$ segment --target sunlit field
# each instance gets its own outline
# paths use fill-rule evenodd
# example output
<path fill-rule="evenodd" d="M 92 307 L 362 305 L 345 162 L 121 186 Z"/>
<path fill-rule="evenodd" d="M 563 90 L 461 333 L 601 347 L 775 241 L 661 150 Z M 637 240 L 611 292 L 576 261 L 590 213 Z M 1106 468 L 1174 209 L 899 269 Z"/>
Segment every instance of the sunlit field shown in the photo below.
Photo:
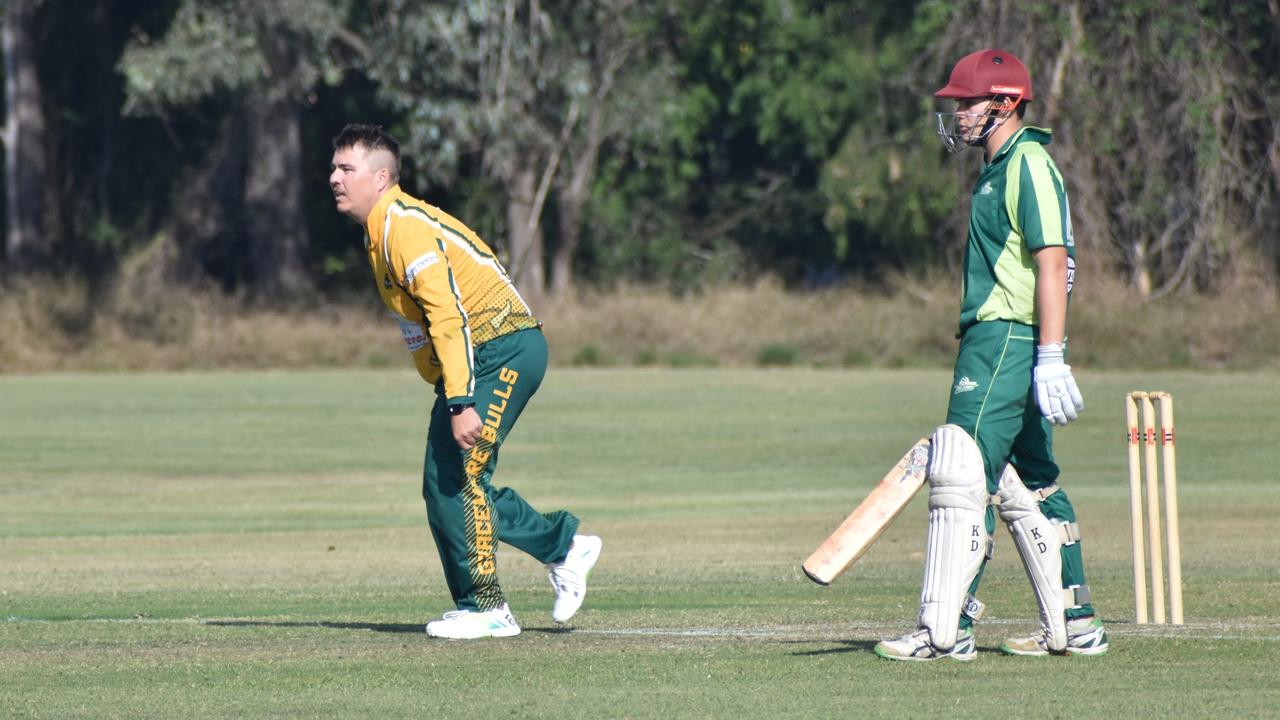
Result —
<path fill-rule="evenodd" d="M 798 565 L 908 448 L 943 419 L 950 374 L 935 370 L 556 369 L 505 444 L 495 482 L 514 486 L 541 510 L 568 508 L 606 542 L 584 609 L 565 629 L 550 621 L 552 595 L 543 567 L 508 547 L 500 552 L 500 573 L 523 634 L 507 640 L 452 642 L 427 638 L 421 624 L 451 608 L 418 490 L 430 392 L 408 371 L 369 371 L 0 376 L 0 717 L 920 717 L 1260 717 L 1280 714 L 1280 535 L 1280 450 L 1273 438 L 1280 380 L 1275 374 L 1081 374 L 1086 413 L 1056 437 L 1064 484 L 1079 511 L 1089 582 L 1111 636 L 1111 653 L 1099 658 L 1012 658 L 996 651 L 1002 639 L 1034 630 L 1035 603 L 1005 529 L 979 595 L 988 605 L 973 663 L 893 664 L 872 655 L 874 642 L 914 628 L 925 532 L 925 497 L 919 496 L 864 559 L 827 589 L 807 581 Z M 1169 389 L 1176 399 L 1186 625 L 1135 626 L 1122 396 L 1132 389 Z"/>

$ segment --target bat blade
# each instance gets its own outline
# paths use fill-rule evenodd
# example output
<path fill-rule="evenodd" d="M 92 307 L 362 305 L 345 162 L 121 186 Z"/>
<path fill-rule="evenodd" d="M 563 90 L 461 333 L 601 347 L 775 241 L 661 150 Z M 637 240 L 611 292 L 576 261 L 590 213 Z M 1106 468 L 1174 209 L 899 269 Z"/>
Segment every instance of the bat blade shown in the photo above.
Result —
<path fill-rule="evenodd" d="M 901 459 L 842 523 L 810 556 L 803 564 L 803 570 L 810 579 L 821 585 L 828 585 L 845 571 L 869 549 L 921 488 L 926 480 L 930 443 L 928 438 L 922 438 Z"/>

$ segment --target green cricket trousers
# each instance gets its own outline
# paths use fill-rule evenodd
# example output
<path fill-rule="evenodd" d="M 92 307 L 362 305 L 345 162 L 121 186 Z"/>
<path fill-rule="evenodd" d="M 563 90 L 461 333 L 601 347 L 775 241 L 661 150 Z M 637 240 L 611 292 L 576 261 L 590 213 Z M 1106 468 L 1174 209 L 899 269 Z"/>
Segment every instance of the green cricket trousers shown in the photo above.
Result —
<path fill-rule="evenodd" d="M 1060 474 L 1053 455 L 1051 425 L 1041 416 L 1035 396 L 1033 373 L 1037 340 L 1036 329 L 1024 324 L 1006 321 L 986 321 L 970 326 L 963 335 L 954 371 L 947 422 L 962 427 L 976 440 L 984 460 L 988 493 L 995 494 L 1005 462 L 1012 464 L 1026 486 L 1034 491 L 1054 485 Z M 1063 587 L 1087 588 L 1079 541 L 1061 546 Z M 1047 518 L 1064 523 L 1076 523 L 1075 511 L 1065 491 L 1060 488 L 1041 502 L 1040 507 Z M 1067 610 L 1067 618 L 1083 617 L 1095 614 L 1088 600 Z M 985 519 L 988 534 L 995 533 L 995 508 L 988 506 Z M 969 591 L 975 596 L 981 577 L 981 570 Z M 970 624 L 968 617 L 962 617 L 962 628 Z"/>
<path fill-rule="evenodd" d="M 540 329 L 527 329 L 496 338 L 475 348 L 475 408 L 484 424 L 479 442 L 469 451 L 462 451 L 453 437 L 447 405 L 440 384 L 431 416 L 425 459 L 423 493 L 431 531 L 437 547 L 449 589 L 457 609 L 487 611 L 501 606 L 506 602 L 497 577 L 496 546 L 498 540 L 520 549 L 544 564 L 564 560 L 578 525 L 578 519 L 564 510 L 541 515 L 511 488 L 494 488 L 491 483 L 501 445 L 544 377 L 548 357 L 546 341 Z"/>

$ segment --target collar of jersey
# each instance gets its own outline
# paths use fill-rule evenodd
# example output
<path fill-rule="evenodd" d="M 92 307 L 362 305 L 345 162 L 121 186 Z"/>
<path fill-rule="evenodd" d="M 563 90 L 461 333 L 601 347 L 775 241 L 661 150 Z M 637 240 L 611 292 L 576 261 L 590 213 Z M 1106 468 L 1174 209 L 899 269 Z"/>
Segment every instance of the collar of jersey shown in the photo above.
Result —
<path fill-rule="evenodd" d="M 1024 125 L 1001 146 L 988 165 L 993 165 L 999 162 L 1020 142 L 1024 141 L 1036 142 L 1042 145 L 1047 145 L 1051 142 L 1052 130 L 1028 125 Z"/>
<path fill-rule="evenodd" d="M 384 225 L 388 208 L 395 200 L 403 196 L 403 192 L 397 184 L 388 189 L 381 197 L 371 211 L 366 221 L 366 231 L 370 240 L 370 247 L 377 247 L 381 245 L 383 237 Z"/>

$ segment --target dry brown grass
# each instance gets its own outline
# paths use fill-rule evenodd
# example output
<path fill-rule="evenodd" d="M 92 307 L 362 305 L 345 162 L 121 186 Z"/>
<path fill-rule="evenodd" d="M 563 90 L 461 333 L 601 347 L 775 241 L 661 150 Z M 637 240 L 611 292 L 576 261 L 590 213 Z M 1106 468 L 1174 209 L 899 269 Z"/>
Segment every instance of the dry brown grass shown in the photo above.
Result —
<path fill-rule="evenodd" d="M 585 347 L 594 347 L 600 360 L 621 364 L 704 364 L 749 365 L 776 358 L 775 364 L 784 364 L 788 354 L 794 363 L 832 365 L 930 365 L 949 360 L 954 351 L 955 316 L 952 292 L 912 294 L 903 290 L 872 290 L 828 289 L 802 293 L 789 292 L 773 281 L 753 285 L 720 287 L 681 297 L 643 287 L 624 287 L 607 294 L 590 293 L 566 302 L 551 303 L 543 314 L 556 362 L 573 362 Z"/>
<path fill-rule="evenodd" d="M 790 294 L 774 283 L 714 289 L 694 297 L 678 298 L 646 288 L 624 288 L 608 295 L 590 295 L 548 308 L 548 329 L 559 363 L 596 360 L 624 364 L 662 363 L 689 353 L 727 365 L 763 364 L 771 349 L 792 348 L 794 361 L 800 364 L 891 367 L 948 365 L 954 360 L 959 288 L 957 281 L 936 275 L 892 278 L 880 288 L 836 289 Z M 1280 316 L 1275 289 L 1264 282 L 1243 283 L 1215 295 L 1188 293 L 1147 301 L 1114 277 L 1095 277 L 1077 286 L 1069 319 L 1074 363 L 1100 368 L 1280 368 Z"/>
<path fill-rule="evenodd" d="M 609 293 L 591 292 L 545 304 L 539 313 L 545 322 L 554 364 L 696 366 L 800 365 L 897 367 L 949 365 L 954 357 L 958 287 L 953 279 L 936 277 L 894 277 L 880 286 L 790 292 L 774 282 L 712 288 L 682 297 L 649 287 L 625 286 Z M 331 302 L 295 310 L 266 309 L 213 291 L 131 286 L 94 297 L 83 286 L 31 283 L 8 286 L 0 296 L 0 372 L 115 371 L 239 368 L 374 367 L 408 365 L 397 331 L 371 293 L 343 303 Z M 1096 277 L 1078 286 L 1072 309 L 1073 363 L 1096 368 L 1167 368 L 1240 369 L 1280 367 L 1280 316 L 1275 289 L 1264 283 L 1246 283 L 1216 295 L 1182 294 L 1147 302 L 1115 279 Z"/>
<path fill-rule="evenodd" d="M 1117 279 L 1103 276 L 1079 287 L 1071 309 L 1071 332 L 1073 340 L 1073 362 L 1108 368 L 1146 368 L 1241 369 L 1280 368 L 1280 309 L 1276 289 L 1267 282 L 1246 279 L 1216 294 L 1187 293 L 1175 294 L 1156 299 L 1144 299 Z"/>
<path fill-rule="evenodd" d="M 110 292 L 101 298 L 91 298 L 83 288 L 48 284 L 26 284 L 6 289 L 0 297 L 0 371 L 15 372 L 119 370 L 128 371 L 282 367 L 386 366 L 403 360 L 404 351 L 397 329 L 374 304 L 324 304 L 297 311 L 264 308 L 209 290 L 167 289 L 163 294 Z"/>

